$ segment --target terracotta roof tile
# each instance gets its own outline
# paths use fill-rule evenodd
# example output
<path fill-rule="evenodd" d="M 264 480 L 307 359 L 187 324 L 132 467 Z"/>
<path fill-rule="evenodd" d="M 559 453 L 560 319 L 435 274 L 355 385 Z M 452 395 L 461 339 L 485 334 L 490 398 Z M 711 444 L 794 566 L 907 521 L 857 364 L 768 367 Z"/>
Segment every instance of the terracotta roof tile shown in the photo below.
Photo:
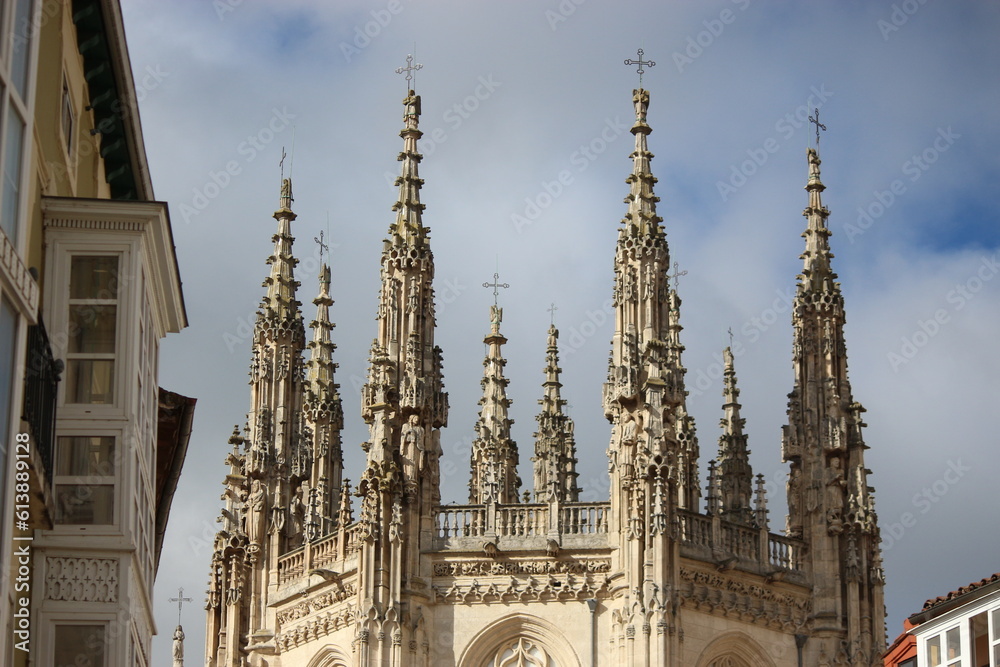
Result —
<path fill-rule="evenodd" d="M 948 593 L 947 595 L 929 599 L 923 605 L 922 611 L 928 610 L 938 605 L 955 599 L 990 584 L 1000 580 L 1000 573 L 996 573 L 991 576 L 957 589 Z"/>

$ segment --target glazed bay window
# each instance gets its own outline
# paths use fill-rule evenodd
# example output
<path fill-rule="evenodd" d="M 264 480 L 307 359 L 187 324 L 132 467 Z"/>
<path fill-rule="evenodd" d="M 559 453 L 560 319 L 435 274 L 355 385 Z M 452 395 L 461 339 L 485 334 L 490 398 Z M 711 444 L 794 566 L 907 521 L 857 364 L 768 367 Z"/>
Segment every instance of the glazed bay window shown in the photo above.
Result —
<path fill-rule="evenodd" d="M 56 523 L 66 525 L 109 525 L 114 523 L 115 477 L 115 438 L 111 436 L 62 436 L 57 439 L 54 479 L 56 514 Z"/>
<path fill-rule="evenodd" d="M 54 630 L 55 637 L 54 646 L 54 664 L 58 666 L 66 666 L 87 665 L 93 667 L 102 667 L 107 664 L 105 650 L 107 642 L 105 625 L 84 625 L 56 624 Z"/>
<path fill-rule="evenodd" d="M 962 666 L 961 626 L 957 626 L 926 639 L 926 651 L 928 667 L 958 667 Z"/>
<path fill-rule="evenodd" d="M 991 665 L 994 667 L 1000 667 L 1000 608 L 990 611 L 990 642 L 992 657 L 992 661 Z"/>
<path fill-rule="evenodd" d="M 28 107 L 31 58 L 34 30 L 30 27 L 35 5 L 32 0 L 17 0 L 0 3 L 0 24 L 5 28 L 0 41 L 0 181 L 0 227 L 15 246 L 18 241 L 20 212 L 27 175 L 26 137 L 30 137 L 30 111 Z"/>
<path fill-rule="evenodd" d="M 115 399 L 115 380 L 116 342 L 118 314 L 118 288 L 119 256 L 88 256 L 78 255 L 71 258 L 65 388 L 65 404 L 112 404 Z"/>

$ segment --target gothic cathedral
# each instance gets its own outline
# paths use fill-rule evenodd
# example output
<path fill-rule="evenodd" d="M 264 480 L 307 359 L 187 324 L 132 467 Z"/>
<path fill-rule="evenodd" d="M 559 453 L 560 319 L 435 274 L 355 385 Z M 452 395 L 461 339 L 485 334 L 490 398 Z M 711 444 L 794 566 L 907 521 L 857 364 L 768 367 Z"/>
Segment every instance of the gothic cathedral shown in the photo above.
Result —
<path fill-rule="evenodd" d="M 365 469 L 353 489 L 343 475 L 341 431 L 344 419 L 333 359 L 330 270 L 322 267 L 309 341 L 294 276 L 291 181 L 283 181 L 265 295 L 257 313 L 250 366 L 252 407 L 244 430 L 234 430 L 208 590 L 206 664 L 215 667 L 605 667 L 776 667 L 881 665 L 885 629 L 880 538 L 864 461 L 863 408 L 851 395 L 844 338 L 844 301 L 833 271 L 818 152 L 808 148 L 805 248 L 793 309 L 793 382 L 782 439 L 782 459 L 789 464 L 786 523 L 782 532 L 770 532 L 763 479 L 751 471 L 732 353 L 725 351 L 723 431 L 702 498 L 698 442 L 686 402 L 678 296 L 668 277 L 670 259 L 647 149 L 649 92 L 634 90 L 634 143 L 626 211 L 614 251 L 614 331 L 602 405 L 609 424 L 610 499 L 603 502 L 579 502 L 573 422 L 562 408 L 557 329 L 550 328 L 533 461 L 533 487 L 522 490 L 508 412 L 501 309 L 493 306 L 473 451 L 468 505 L 440 505 L 440 435 L 449 418 L 441 349 L 435 345 L 434 261 L 420 197 L 420 98 L 411 90 L 405 99 L 395 219 L 383 244 L 376 333 L 362 396 L 362 416 L 369 429 Z"/>

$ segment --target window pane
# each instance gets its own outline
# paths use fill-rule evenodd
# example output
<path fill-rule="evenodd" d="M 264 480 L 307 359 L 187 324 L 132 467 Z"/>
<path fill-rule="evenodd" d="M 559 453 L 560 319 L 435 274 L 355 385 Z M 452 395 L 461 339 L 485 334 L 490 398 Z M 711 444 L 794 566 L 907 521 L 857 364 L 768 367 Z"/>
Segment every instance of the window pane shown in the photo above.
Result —
<path fill-rule="evenodd" d="M 4 140 L 6 145 L 3 169 L 2 204 L 0 208 L 0 226 L 12 242 L 16 243 L 17 237 L 18 217 L 23 139 L 25 128 L 24 122 L 12 106 L 8 105 L 8 118 L 7 131 Z"/>
<path fill-rule="evenodd" d="M 56 484 L 56 523 L 67 524 L 106 525 L 113 523 L 114 485 Z"/>
<path fill-rule="evenodd" d="M 69 359 L 67 363 L 65 403 L 100 404 L 112 404 L 114 399 L 113 392 L 114 360 L 95 360 Z"/>
<path fill-rule="evenodd" d="M 1000 608 L 991 611 L 992 621 L 992 630 L 991 641 L 1000 641 Z"/>
<path fill-rule="evenodd" d="M 63 436 L 58 438 L 55 474 L 62 476 L 114 476 L 113 462 L 115 437 L 111 436 L 104 436 L 88 437 L 84 436 L 68 437 Z"/>
<path fill-rule="evenodd" d="M 74 256 L 71 263 L 70 298 L 75 299 L 116 299 L 118 286 L 118 257 L 112 256 Z"/>
<path fill-rule="evenodd" d="M 939 635 L 928 640 L 926 645 L 928 662 L 929 667 L 938 667 L 941 663 L 941 636 Z"/>
<path fill-rule="evenodd" d="M 11 67 L 12 81 L 22 100 L 27 103 L 26 87 L 31 41 L 33 29 L 30 24 L 32 0 L 18 0 L 16 6 L 15 22 L 13 28 L 13 49 Z"/>
<path fill-rule="evenodd" d="M 0 298 L 0 442 L 6 442 L 10 432 L 11 408 L 11 400 L 14 388 L 14 377 L 13 366 L 15 358 L 15 341 L 17 332 L 18 318 L 15 310 L 6 298 Z M 5 475 L 0 475 L 0 516 L 6 516 L 6 497 L 7 481 Z M 0 470 L 6 470 L 8 451 L 8 447 L 0 447 Z M 20 411 L 15 414 L 20 415 Z"/>
<path fill-rule="evenodd" d="M 105 625 L 55 625 L 55 644 L 54 665 L 65 666 L 87 665 L 93 667 L 102 667 L 106 664 L 105 659 Z"/>
<path fill-rule="evenodd" d="M 85 304 L 70 306 L 69 339 L 68 353 L 115 353 L 115 336 L 117 307 L 112 305 L 96 305 Z"/>
<path fill-rule="evenodd" d="M 960 656 L 961 651 L 960 646 L 960 628 L 956 627 L 947 631 L 946 635 L 947 649 L 947 656 L 949 660 Z"/>

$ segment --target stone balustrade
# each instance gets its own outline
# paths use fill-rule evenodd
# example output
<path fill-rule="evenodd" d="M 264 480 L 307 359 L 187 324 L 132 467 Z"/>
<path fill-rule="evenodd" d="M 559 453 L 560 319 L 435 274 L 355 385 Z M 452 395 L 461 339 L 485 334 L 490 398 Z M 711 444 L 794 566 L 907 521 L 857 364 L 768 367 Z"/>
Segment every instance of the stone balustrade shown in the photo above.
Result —
<path fill-rule="evenodd" d="M 717 516 L 708 516 L 685 510 L 677 510 L 678 524 L 678 535 L 682 548 L 682 555 L 694 559 L 719 564 L 734 565 L 738 563 L 771 575 L 778 571 L 798 573 L 802 546 L 800 541 L 786 536 L 770 533 L 765 529 L 736 523 Z"/>
<path fill-rule="evenodd" d="M 436 549 L 480 549 L 483 543 L 501 540 L 508 547 L 534 548 L 545 547 L 548 539 L 587 541 L 592 546 L 606 546 L 610 503 L 582 503 L 457 505 L 441 506 L 436 513 Z"/>
<path fill-rule="evenodd" d="M 328 569 L 331 564 L 341 561 L 356 550 L 359 526 L 356 524 L 337 530 L 315 541 L 284 554 L 278 558 L 278 584 L 283 585 L 295 581 L 314 569 Z"/>

